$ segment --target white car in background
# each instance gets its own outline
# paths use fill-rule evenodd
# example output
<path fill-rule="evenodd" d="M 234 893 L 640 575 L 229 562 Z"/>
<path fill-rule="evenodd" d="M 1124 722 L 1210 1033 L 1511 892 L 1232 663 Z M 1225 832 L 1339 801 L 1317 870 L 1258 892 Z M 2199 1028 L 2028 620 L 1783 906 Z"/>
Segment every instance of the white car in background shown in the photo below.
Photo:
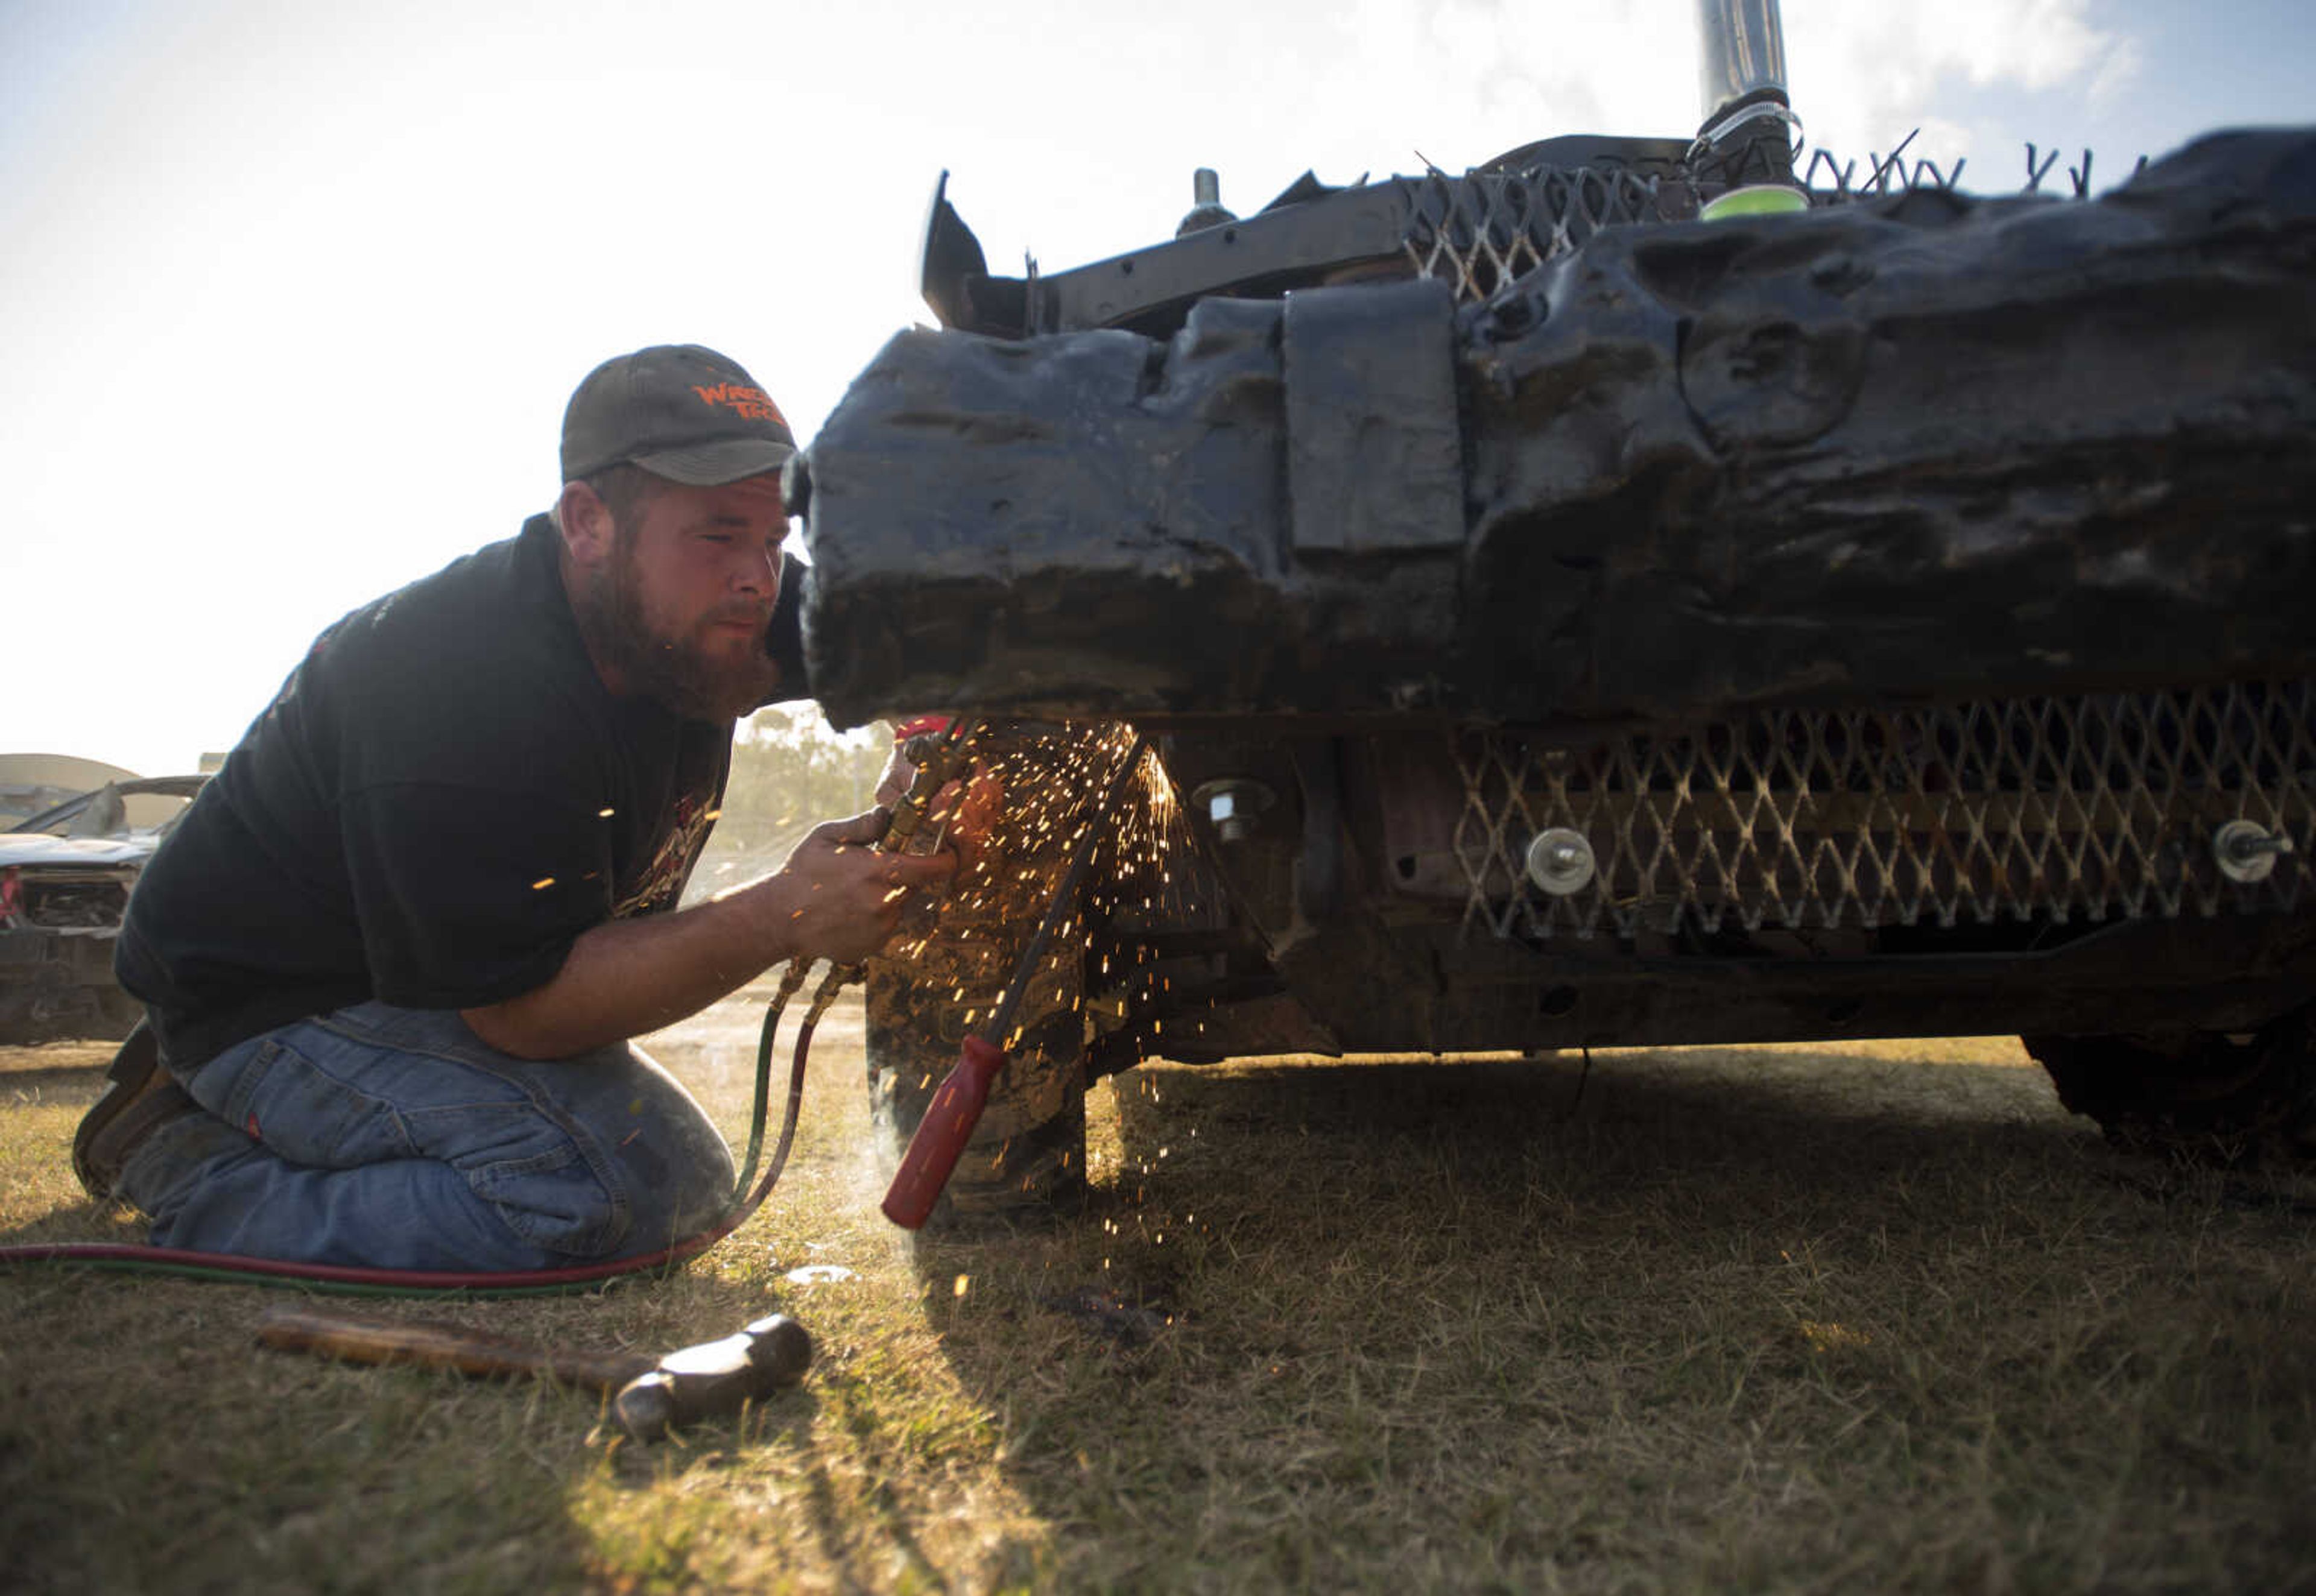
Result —
<path fill-rule="evenodd" d="M 208 777 L 200 775 L 137 778 L 123 774 L 9 823 L 0 833 L 0 1042 L 20 1043 L 67 1037 L 120 1038 L 141 1018 L 141 1006 L 119 987 L 112 971 L 112 954 L 130 892 L 145 864 Z"/>

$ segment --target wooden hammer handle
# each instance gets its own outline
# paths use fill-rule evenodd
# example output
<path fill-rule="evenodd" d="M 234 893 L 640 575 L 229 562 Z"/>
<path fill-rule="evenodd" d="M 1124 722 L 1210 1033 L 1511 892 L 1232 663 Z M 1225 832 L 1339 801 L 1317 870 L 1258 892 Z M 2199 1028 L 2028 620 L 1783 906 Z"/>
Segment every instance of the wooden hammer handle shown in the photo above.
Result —
<path fill-rule="evenodd" d="M 614 1392 L 654 1369 L 659 1361 L 646 1353 L 561 1351 L 451 1324 L 350 1315 L 298 1306 L 275 1305 L 264 1311 L 255 1334 L 260 1344 L 275 1350 L 308 1352 L 363 1364 L 405 1364 L 453 1370 L 474 1377 L 507 1379 L 542 1378 L 597 1391 Z"/>

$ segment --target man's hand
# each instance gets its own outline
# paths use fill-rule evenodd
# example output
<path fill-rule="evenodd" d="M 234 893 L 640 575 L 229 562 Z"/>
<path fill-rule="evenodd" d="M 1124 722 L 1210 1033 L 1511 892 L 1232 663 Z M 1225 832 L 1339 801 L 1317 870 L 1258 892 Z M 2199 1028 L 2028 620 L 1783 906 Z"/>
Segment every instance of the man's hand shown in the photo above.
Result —
<path fill-rule="evenodd" d="M 739 892 L 763 894 L 787 916 L 785 935 L 796 956 L 829 959 L 840 964 L 856 963 L 878 951 L 891 938 L 913 894 L 946 882 L 958 868 L 958 856 L 948 850 L 920 856 L 879 853 L 872 846 L 886 831 L 890 813 L 881 808 L 845 820 L 823 823 L 799 842 L 779 871 Z"/>
<path fill-rule="evenodd" d="M 1002 778 L 976 760 L 968 776 L 946 783 L 932 798 L 917 835 L 929 838 L 940 837 L 958 853 L 960 873 L 971 877 L 1003 814 L 1003 784 Z M 917 767 L 906 758 L 904 743 L 896 742 L 874 793 L 877 804 L 889 811 L 902 802 L 915 776 Z"/>

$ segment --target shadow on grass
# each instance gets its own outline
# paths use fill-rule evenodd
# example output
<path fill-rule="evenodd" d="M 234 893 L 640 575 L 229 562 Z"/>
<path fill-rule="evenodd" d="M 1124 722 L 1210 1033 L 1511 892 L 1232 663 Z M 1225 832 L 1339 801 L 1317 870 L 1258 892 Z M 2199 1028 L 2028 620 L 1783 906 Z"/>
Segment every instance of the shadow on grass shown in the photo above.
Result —
<path fill-rule="evenodd" d="M 1700 1051 L 1528 1061 L 1158 1068 L 1119 1077 L 1113 1171 L 1082 1226 L 925 1239 L 916 1259 L 945 1354 L 966 1388 L 1006 1420 L 1001 1456 L 1041 1518 L 1083 1531 L 1053 1553 L 1063 1583 L 1216 1586 L 1636 1586 L 1950 1589 L 1961 1584 L 2247 1587 L 2305 1576 L 2304 1464 L 2316 1442 L 2316 1354 L 2305 1343 L 2311 1229 L 2284 1216 L 2231 1211 L 2208 1183 L 2180 1182 L 2160 1203 L 2111 1179 L 2119 1166 L 2089 1125 L 2060 1112 L 2038 1070 L 1854 1055 Z M 940 1287 L 969 1269 L 969 1296 Z"/>

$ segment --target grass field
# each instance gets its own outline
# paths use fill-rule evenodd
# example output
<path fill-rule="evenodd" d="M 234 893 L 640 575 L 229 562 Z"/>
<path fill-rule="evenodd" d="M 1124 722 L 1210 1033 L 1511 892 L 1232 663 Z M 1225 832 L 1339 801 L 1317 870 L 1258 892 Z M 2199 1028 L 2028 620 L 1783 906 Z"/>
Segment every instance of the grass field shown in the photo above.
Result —
<path fill-rule="evenodd" d="M 353 1304 L 576 1345 L 664 1348 L 717 1336 L 776 1308 L 813 1330 L 820 1356 L 803 1387 L 655 1450 L 617 1440 L 588 1396 L 406 1370 L 359 1369 L 255 1350 L 250 1326 L 278 1291 L 147 1277 L 36 1270 L 0 1275 L 0 1586 L 52 1592 L 334 1591 L 2316 1591 L 2316 1219 L 2287 1192 L 2121 1161 L 2057 1107 L 2042 1077 L 2008 1041 L 1621 1053 L 1558 1060 L 1145 1067 L 1094 1094 L 1095 1204 L 1066 1225 L 910 1242 L 876 1215 L 855 1006 L 824 1024 L 797 1153 L 773 1201 L 734 1238 L 673 1281 L 579 1299 Z M 55 1046 L 0 1054 L 0 1229 L 9 1240 L 141 1235 L 82 1201 L 65 1156 L 105 1051 Z M 757 1004 L 744 996 L 654 1042 L 738 1139 L 744 1131 Z"/>

